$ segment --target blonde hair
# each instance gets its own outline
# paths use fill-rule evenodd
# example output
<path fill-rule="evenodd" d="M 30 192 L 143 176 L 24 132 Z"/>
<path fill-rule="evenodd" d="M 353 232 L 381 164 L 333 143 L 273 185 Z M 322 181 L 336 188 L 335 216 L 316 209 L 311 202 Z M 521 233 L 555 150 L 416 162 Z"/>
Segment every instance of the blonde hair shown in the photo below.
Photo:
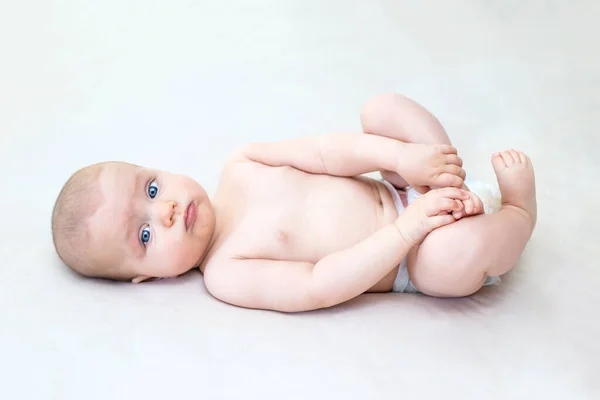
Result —
<path fill-rule="evenodd" d="M 131 275 L 126 275 L 114 265 L 107 265 L 106 260 L 102 260 L 90 246 L 89 218 L 97 211 L 103 200 L 98 181 L 103 168 L 103 164 L 94 164 L 79 170 L 70 177 L 61 190 L 55 203 L 52 215 L 52 233 L 54 246 L 59 257 L 69 268 L 82 275 L 89 277 L 108 278 L 118 280 L 128 280 L 132 279 Z"/>

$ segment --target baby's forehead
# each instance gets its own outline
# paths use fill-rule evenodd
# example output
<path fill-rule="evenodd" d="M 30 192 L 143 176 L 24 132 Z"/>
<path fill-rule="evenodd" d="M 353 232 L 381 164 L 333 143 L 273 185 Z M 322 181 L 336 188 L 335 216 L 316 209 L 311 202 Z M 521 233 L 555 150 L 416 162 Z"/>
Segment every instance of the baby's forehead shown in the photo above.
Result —
<path fill-rule="evenodd" d="M 99 181 L 101 183 L 112 182 L 123 183 L 129 181 L 132 177 L 143 169 L 141 166 L 136 165 L 123 162 L 106 162 L 103 166 Z"/>
<path fill-rule="evenodd" d="M 99 185 L 103 200 L 89 222 L 89 226 L 92 236 L 92 240 L 104 247 L 108 247 L 111 252 L 126 246 L 127 238 L 130 230 L 134 228 L 130 224 L 132 214 L 134 210 L 132 201 L 136 192 L 142 190 L 144 177 L 144 167 L 125 163 L 115 163 L 106 164 L 99 180 Z"/>
<path fill-rule="evenodd" d="M 134 169 L 126 165 L 120 165 L 115 163 L 104 165 L 96 183 L 100 201 L 95 210 L 90 221 L 90 228 L 94 231 L 100 230 L 103 231 L 115 223 L 117 218 L 125 211 L 126 201 L 126 197 L 130 195 L 130 189 L 132 177 Z"/>
<path fill-rule="evenodd" d="M 126 205 L 116 199 L 105 197 L 103 203 L 97 208 L 95 212 L 88 221 L 88 225 L 91 241 L 102 243 L 102 246 L 106 246 L 111 243 L 117 243 L 122 235 L 122 231 L 126 229 L 127 213 Z"/>
<path fill-rule="evenodd" d="M 144 174 L 144 168 L 134 165 L 122 163 L 112 163 L 103 170 L 98 180 L 99 190 L 109 202 L 121 202 L 133 195 L 140 185 Z"/>

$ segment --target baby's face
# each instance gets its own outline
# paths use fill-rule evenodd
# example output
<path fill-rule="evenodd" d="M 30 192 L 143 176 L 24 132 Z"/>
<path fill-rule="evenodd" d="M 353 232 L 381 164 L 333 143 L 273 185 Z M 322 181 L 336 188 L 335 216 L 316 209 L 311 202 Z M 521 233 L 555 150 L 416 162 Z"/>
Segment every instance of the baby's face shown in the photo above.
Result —
<path fill-rule="evenodd" d="M 165 172 L 145 169 L 138 166 L 122 163 L 106 163 L 100 175 L 99 180 L 102 202 L 96 213 L 91 217 L 89 224 L 92 248 L 102 253 L 97 257 L 134 273 L 136 282 L 149 278 L 178 276 L 197 266 L 209 242 L 214 229 L 215 217 L 209 198 L 204 189 L 196 182 L 190 178 Z"/>

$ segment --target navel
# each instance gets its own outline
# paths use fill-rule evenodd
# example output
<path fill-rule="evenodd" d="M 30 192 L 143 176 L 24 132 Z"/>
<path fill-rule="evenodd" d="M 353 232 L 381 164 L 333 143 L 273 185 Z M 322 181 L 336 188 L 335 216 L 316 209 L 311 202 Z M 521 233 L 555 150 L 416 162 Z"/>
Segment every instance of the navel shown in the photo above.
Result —
<path fill-rule="evenodd" d="M 281 230 L 277 230 L 276 234 L 276 238 L 279 243 L 286 245 L 289 243 L 289 237 L 287 233 L 285 231 Z"/>

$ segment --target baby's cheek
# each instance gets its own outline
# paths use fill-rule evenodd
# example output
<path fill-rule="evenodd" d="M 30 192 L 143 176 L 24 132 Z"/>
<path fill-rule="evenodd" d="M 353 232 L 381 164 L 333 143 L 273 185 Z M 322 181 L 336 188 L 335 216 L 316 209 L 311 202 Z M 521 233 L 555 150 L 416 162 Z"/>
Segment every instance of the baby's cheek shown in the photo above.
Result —
<path fill-rule="evenodd" d="M 185 241 L 171 240 L 165 242 L 161 252 L 162 264 L 167 271 L 175 275 L 185 272 L 192 267 L 199 257 L 194 252 L 195 247 Z"/>

